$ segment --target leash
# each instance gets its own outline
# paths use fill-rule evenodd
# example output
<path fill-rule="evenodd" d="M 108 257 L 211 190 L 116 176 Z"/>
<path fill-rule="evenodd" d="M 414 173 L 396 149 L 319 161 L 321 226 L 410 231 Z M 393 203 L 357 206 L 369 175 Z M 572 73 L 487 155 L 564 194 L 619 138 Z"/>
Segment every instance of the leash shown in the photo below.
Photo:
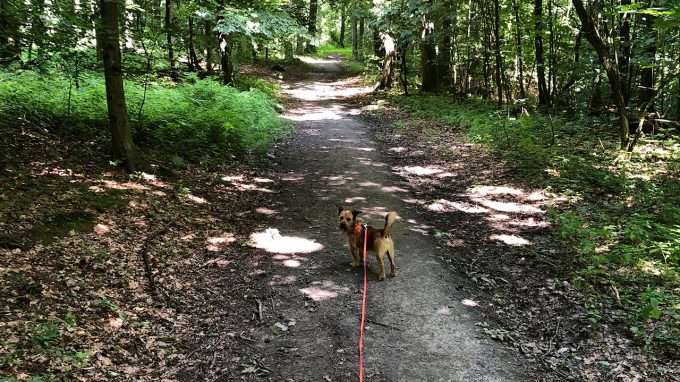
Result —
<path fill-rule="evenodd" d="M 363 335 L 365 319 L 365 309 L 367 286 L 367 263 L 366 259 L 367 237 L 367 225 L 363 224 L 364 236 L 363 261 L 363 271 L 364 275 L 363 286 L 363 291 L 361 309 L 361 314 L 360 331 L 358 347 L 359 347 L 359 381 L 363 382 Z"/>

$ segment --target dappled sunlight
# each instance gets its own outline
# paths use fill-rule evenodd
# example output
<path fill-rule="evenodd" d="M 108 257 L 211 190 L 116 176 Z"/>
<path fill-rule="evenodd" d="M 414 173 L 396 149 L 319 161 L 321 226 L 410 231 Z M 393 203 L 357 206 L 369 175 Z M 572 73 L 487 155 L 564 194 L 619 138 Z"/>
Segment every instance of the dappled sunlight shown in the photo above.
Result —
<path fill-rule="evenodd" d="M 299 289 L 302 294 L 314 301 L 324 301 L 332 299 L 337 297 L 341 294 L 345 294 L 349 293 L 349 288 L 344 286 L 338 285 L 331 281 L 314 281 L 310 287 L 304 288 Z"/>
<path fill-rule="evenodd" d="M 221 178 L 224 182 L 230 183 L 235 189 L 241 191 L 254 191 L 266 193 L 273 193 L 273 191 L 260 185 L 265 184 L 273 184 L 275 183 L 272 179 L 256 177 L 249 181 L 246 176 L 242 175 L 237 176 L 225 176 Z"/>
<path fill-rule="evenodd" d="M 531 242 L 521 237 L 514 235 L 500 234 L 502 235 L 491 235 L 490 238 L 491 240 L 503 242 L 505 244 L 513 246 L 522 246 L 531 244 Z"/>
<path fill-rule="evenodd" d="M 208 204 L 208 203 L 204 198 L 196 196 L 191 194 L 186 194 L 188 195 L 184 195 L 183 198 L 191 202 L 198 204 Z"/>
<path fill-rule="evenodd" d="M 264 207 L 259 207 L 255 209 L 255 211 L 256 213 L 269 216 L 278 215 L 279 213 L 278 211 L 274 210 Z"/>
<path fill-rule="evenodd" d="M 539 208 L 532 205 L 522 204 L 511 202 L 504 202 L 494 201 L 482 199 L 472 199 L 490 209 L 502 212 L 525 214 L 541 214 L 546 212 Z"/>
<path fill-rule="evenodd" d="M 347 204 L 353 203 L 361 201 L 365 201 L 367 199 L 364 197 L 353 197 L 351 198 L 345 198 L 343 202 Z"/>
<path fill-rule="evenodd" d="M 459 202 L 453 202 L 443 199 L 437 201 L 428 205 L 427 208 L 428 210 L 436 212 L 448 212 L 456 210 L 467 213 L 488 213 L 490 210 L 472 204 Z"/>
<path fill-rule="evenodd" d="M 325 107 L 305 107 L 297 108 L 294 110 L 283 116 L 283 118 L 296 122 L 309 121 L 336 120 L 340 120 L 344 118 L 345 111 L 341 106 L 337 105 Z M 304 133 L 305 129 L 302 130 Z"/>
<path fill-rule="evenodd" d="M 218 236 L 208 237 L 205 242 L 207 243 L 206 248 L 208 251 L 217 252 L 221 250 L 225 246 L 236 241 L 233 233 L 224 233 Z"/>
<path fill-rule="evenodd" d="M 289 285 L 293 284 L 298 280 L 297 276 L 291 275 L 284 276 L 280 275 L 273 275 L 271 280 L 268 284 L 271 286 Z"/>
<path fill-rule="evenodd" d="M 100 223 L 99 223 L 94 226 L 94 232 L 95 232 L 100 235 L 104 235 L 110 232 L 111 230 L 111 228 L 107 225 Z"/>
<path fill-rule="evenodd" d="M 468 192 L 469 195 L 481 196 L 494 195 L 504 194 L 511 195 L 523 195 L 524 193 L 523 191 L 516 188 L 509 187 L 503 186 L 476 186 L 469 189 Z"/>
<path fill-rule="evenodd" d="M 443 170 L 439 168 L 432 166 L 425 167 L 419 166 L 405 166 L 404 169 L 407 172 L 414 175 L 423 176 L 432 175 L 443 172 Z"/>
<path fill-rule="evenodd" d="M 463 305 L 471 307 L 475 307 L 479 306 L 479 304 L 478 302 L 471 299 L 465 299 L 461 300 L 461 302 Z"/>
<path fill-rule="evenodd" d="M 300 237 L 292 236 L 285 236 L 281 235 L 278 229 L 269 228 L 265 231 L 251 234 L 250 238 L 256 248 L 262 249 L 271 253 L 284 254 L 307 253 L 317 252 L 325 248 L 324 246 L 316 241 Z"/>

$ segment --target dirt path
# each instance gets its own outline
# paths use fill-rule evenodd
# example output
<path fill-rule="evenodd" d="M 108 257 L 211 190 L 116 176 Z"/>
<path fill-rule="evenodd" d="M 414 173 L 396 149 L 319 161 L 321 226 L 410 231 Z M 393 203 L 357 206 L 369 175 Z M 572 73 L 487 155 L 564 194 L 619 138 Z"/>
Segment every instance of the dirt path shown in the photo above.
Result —
<path fill-rule="evenodd" d="M 367 135 L 368 127 L 354 116 L 356 112 L 343 105 L 340 97 L 360 90 L 340 76 L 342 68 L 338 62 L 326 61 L 318 64 L 321 70 L 303 81 L 290 84 L 288 94 L 298 101 L 287 117 L 295 122 L 298 131 L 278 158 L 282 176 L 270 210 L 269 228 L 278 229 L 282 237 L 271 231 L 261 235 L 257 245 L 267 248 L 278 267 L 269 275 L 272 299 L 262 302 L 263 326 L 248 335 L 263 358 L 262 363 L 270 372 L 264 379 L 275 381 L 347 381 L 356 379 L 360 291 L 358 283 L 361 272 L 349 268 L 350 258 L 343 234 L 336 227 L 336 203 L 363 210 L 365 220 L 380 226 L 386 211 L 397 210 L 401 218 L 393 230 L 397 249 L 396 263 L 399 275 L 384 282 L 377 281 L 377 265 L 373 256 L 369 258 L 368 312 L 365 339 L 365 368 L 368 381 L 515 381 L 528 380 L 522 361 L 509 350 L 480 333 L 477 323 L 481 320 L 474 310 L 462 304 L 455 277 L 440 262 L 440 255 L 429 230 L 409 203 L 410 191 L 396 186 L 400 183 L 386 159 Z"/>

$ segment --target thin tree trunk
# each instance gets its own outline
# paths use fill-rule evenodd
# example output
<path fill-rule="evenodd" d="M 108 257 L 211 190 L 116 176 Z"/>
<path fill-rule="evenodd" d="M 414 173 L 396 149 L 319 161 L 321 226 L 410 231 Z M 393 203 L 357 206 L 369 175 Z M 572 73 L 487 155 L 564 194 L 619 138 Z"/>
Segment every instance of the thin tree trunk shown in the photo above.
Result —
<path fill-rule="evenodd" d="M 232 57 L 232 52 L 231 47 L 227 40 L 225 36 L 221 34 L 219 37 L 220 49 L 220 58 L 222 73 L 222 80 L 224 85 L 235 86 L 234 77 L 234 69 Z"/>
<path fill-rule="evenodd" d="M 168 58 L 170 69 L 172 79 L 177 79 L 175 64 L 174 51 L 172 43 L 172 4 L 171 0 L 165 0 L 165 30 L 167 38 L 167 42 Z"/>
<path fill-rule="evenodd" d="M 483 21 L 484 27 L 484 36 L 483 59 L 484 87 L 482 98 L 487 99 L 490 93 L 490 88 L 491 88 L 489 79 L 490 77 L 490 57 L 489 46 L 491 46 L 490 28 L 488 21 L 484 16 Z"/>
<path fill-rule="evenodd" d="M 451 70 L 451 52 L 452 48 L 451 37 L 452 33 L 451 28 L 451 20 L 445 17 L 442 21 L 441 34 L 441 41 L 438 60 L 437 61 L 438 67 L 437 71 L 438 77 L 438 81 L 440 84 L 440 88 L 449 89 L 451 88 L 452 81 Z M 445 6 L 451 7 L 451 4 L 447 2 Z"/>
<path fill-rule="evenodd" d="M 200 65 L 195 49 L 194 41 L 193 22 L 193 18 L 189 17 L 188 23 L 189 29 L 189 38 L 188 42 L 189 56 L 189 66 L 190 70 L 195 71 L 200 71 Z"/>
<path fill-rule="evenodd" d="M 631 26 L 631 13 L 626 12 L 621 15 L 619 34 L 619 38 L 621 49 L 621 54 L 618 61 L 619 71 L 623 85 L 622 93 L 623 92 L 624 101 L 628 104 L 630 100 L 629 86 L 625 86 L 629 81 L 629 66 L 631 51 L 631 38 L 630 34 Z M 621 6 L 631 5 L 631 0 L 621 0 Z"/>
<path fill-rule="evenodd" d="M 357 38 L 358 42 L 358 55 L 360 60 L 363 60 L 365 56 L 365 37 L 364 39 L 365 31 L 365 19 L 363 16 L 359 18 L 359 30 Z"/>
<path fill-rule="evenodd" d="M 358 35 L 357 37 L 358 31 L 357 32 L 358 25 L 356 15 L 353 14 L 351 19 L 352 49 L 352 60 L 358 60 L 359 57 L 358 52 Z"/>
<path fill-rule="evenodd" d="M 344 5 L 341 9 L 341 13 L 339 41 L 339 45 L 341 48 L 345 48 L 345 43 L 344 45 L 346 30 L 346 13 Z"/>
<path fill-rule="evenodd" d="M 111 133 L 112 145 L 111 153 L 113 160 L 121 161 L 127 172 L 135 172 L 139 163 L 139 159 L 137 151 L 132 139 L 131 129 L 128 116 L 125 99 L 122 74 L 121 55 L 119 41 L 118 5 L 116 0 L 101 0 L 101 30 L 99 35 L 102 39 L 102 45 L 108 110 Z"/>
<path fill-rule="evenodd" d="M 285 40 L 284 45 L 284 61 L 289 62 L 293 60 L 294 59 L 293 50 L 293 43 L 289 40 Z"/>
<path fill-rule="evenodd" d="M 609 54 L 609 49 L 602 40 L 594 24 L 592 19 L 588 14 L 581 0 L 572 0 L 582 25 L 582 29 L 585 36 L 591 44 L 597 53 L 601 63 L 605 70 L 612 90 L 612 96 L 618 110 L 620 127 L 619 131 L 620 141 L 620 147 L 622 150 L 626 148 L 628 144 L 630 136 L 628 118 L 626 114 L 626 104 L 623 95 L 620 77 L 617 67 Z"/>
<path fill-rule="evenodd" d="M 639 100 L 639 104 L 643 105 L 647 105 L 654 95 L 655 69 L 656 41 L 654 27 L 654 17 L 651 15 L 644 15 L 645 18 L 643 26 L 645 31 L 644 38 L 648 40 L 652 39 L 654 36 L 654 42 L 648 43 L 645 44 L 645 56 L 650 58 L 651 62 L 647 62 L 645 66 L 642 68 L 640 76 Z M 655 111 L 654 105 L 649 105 L 649 111 Z M 654 5 L 652 0 L 650 6 Z"/>
<path fill-rule="evenodd" d="M 423 27 L 421 46 L 421 71 L 422 86 L 421 90 L 425 92 L 437 92 L 439 89 L 439 85 L 436 46 L 432 35 L 434 32 L 427 21 Z"/>
<path fill-rule="evenodd" d="M 519 93 L 519 98 L 524 99 L 526 98 L 526 93 L 524 85 L 523 63 L 522 48 L 521 34 L 520 29 L 519 6 L 517 4 L 517 0 L 513 0 L 512 4 L 514 12 L 516 28 L 515 27 L 516 35 L 516 43 L 518 66 L 518 71 Z"/>
<path fill-rule="evenodd" d="M 206 20 L 205 23 L 205 28 L 206 50 L 206 75 L 214 75 L 213 62 L 214 37 L 212 29 L 212 25 L 210 21 Z"/>
<path fill-rule="evenodd" d="M 496 69 L 495 73 L 498 96 L 498 105 L 500 109 L 503 105 L 503 84 L 502 80 L 503 76 L 503 61 L 501 53 L 500 26 L 500 13 L 499 0 L 494 0 L 494 33 L 495 49 Z"/>
<path fill-rule="evenodd" d="M 308 28 L 308 32 L 312 39 L 308 44 L 306 49 L 307 53 L 316 53 L 316 47 L 313 40 L 316 36 L 317 28 L 317 24 L 318 0 L 310 0 L 309 13 Z"/>
<path fill-rule="evenodd" d="M 538 101 L 539 105 L 548 105 L 549 95 L 546 82 L 543 43 L 543 0 L 535 0 L 534 12 L 535 32 L 534 40 L 536 61 L 537 83 L 539 96 L 538 97 Z"/>
<path fill-rule="evenodd" d="M 407 59 L 408 43 L 403 43 L 402 57 L 402 85 L 405 95 L 408 96 L 408 70 Z"/>

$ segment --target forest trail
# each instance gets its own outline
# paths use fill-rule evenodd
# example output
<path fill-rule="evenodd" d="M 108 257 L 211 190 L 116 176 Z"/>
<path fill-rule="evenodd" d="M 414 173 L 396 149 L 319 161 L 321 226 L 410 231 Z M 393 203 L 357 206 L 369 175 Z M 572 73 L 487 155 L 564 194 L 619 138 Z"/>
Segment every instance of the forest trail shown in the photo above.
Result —
<path fill-rule="evenodd" d="M 387 157 L 368 136 L 368 126 L 356 117 L 359 111 L 343 104 L 342 97 L 363 91 L 356 82 L 343 76 L 343 67 L 338 60 L 321 60 L 316 64 L 319 70 L 301 81 L 288 83 L 286 91 L 293 107 L 285 116 L 296 124 L 297 132 L 278 156 L 280 192 L 273 194 L 272 217 L 266 224 L 278 230 L 282 236 L 262 234 L 270 243 L 255 243 L 271 252 L 276 267 L 269 279 L 271 301 L 263 305 L 264 316 L 277 322 L 273 325 L 264 325 L 250 334 L 270 373 L 263 379 L 275 381 L 351 381 L 357 377 L 357 346 L 361 296 L 359 282 L 360 271 L 349 268 L 350 258 L 344 234 L 337 227 L 337 204 L 364 211 L 363 217 L 371 224 L 382 227 L 384 214 L 392 210 L 398 211 L 400 219 L 393 228 L 398 276 L 379 283 L 375 257 L 369 253 L 367 312 L 364 348 L 365 373 L 368 381 L 529 381 L 521 359 L 510 350 L 481 333 L 477 324 L 481 319 L 473 309 L 464 305 L 456 284 L 460 282 L 442 263 L 430 227 L 424 224 L 412 204 L 407 203 L 411 193 L 393 172 Z M 293 253 L 291 247 L 297 243 L 300 249 Z"/>

